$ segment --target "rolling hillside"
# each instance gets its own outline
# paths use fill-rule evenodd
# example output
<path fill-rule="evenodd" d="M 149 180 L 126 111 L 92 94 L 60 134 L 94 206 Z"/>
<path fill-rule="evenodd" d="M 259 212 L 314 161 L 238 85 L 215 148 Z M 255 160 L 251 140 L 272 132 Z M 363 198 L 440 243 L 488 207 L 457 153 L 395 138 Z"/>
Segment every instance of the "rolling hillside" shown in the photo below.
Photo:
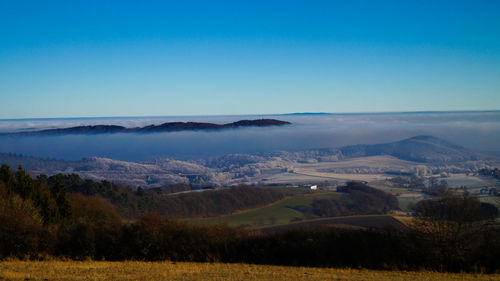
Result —
<path fill-rule="evenodd" d="M 471 151 L 465 148 L 451 143 L 441 139 L 430 136 L 416 136 L 411 138 L 399 141 L 388 143 L 369 145 L 363 144 L 359 145 L 347 146 L 340 148 L 344 157 L 361 157 L 366 156 L 389 155 L 405 160 L 418 162 L 433 163 L 451 162 L 472 161 L 489 158 L 487 156 Z"/>
<path fill-rule="evenodd" d="M 315 199 L 339 199 L 340 197 L 339 193 L 329 192 L 321 192 L 319 193 L 293 196 L 265 206 L 263 207 L 237 213 L 232 215 L 207 218 L 206 219 L 192 220 L 193 222 L 208 223 L 226 223 L 230 226 L 239 226 L 243 225 L 248 226 L 268 226 L 286 224 L 291 223 L 289 222 L 304 220 L 309 215 L 306 213 L 312 209 L 312 204 Z"/>
<path fill-rule="evenodd" d="M 358 182 L 350 182 L 345 186 L 337 187 L 338 192 L 318 191 L 308 194 L 298 194 L 264 206 L 251 210 L 242 211 L 231 215 L 213 217 L 209 218 L 193 220 L 194 222 L 207 223 L 225 223 L 231 226 L 248 226 L 256 228 L 280 226 L 287 227 L 302 221 L 311 221 L 320 218 L 345 216 L 374 215 L 383 215 L 392 210 L 398 208 L 397 203 L 397 199 L 393 196 Z M 349 219 L 337 223 L 350 225 L 372 227 L 376 225 L 382 227 L 384 223 L 377 222 L 373 224 L 369 222 L 370 218 L 363 221 Z M 310 225 L 319 225 L 325 224 L 320 222 Z"/>

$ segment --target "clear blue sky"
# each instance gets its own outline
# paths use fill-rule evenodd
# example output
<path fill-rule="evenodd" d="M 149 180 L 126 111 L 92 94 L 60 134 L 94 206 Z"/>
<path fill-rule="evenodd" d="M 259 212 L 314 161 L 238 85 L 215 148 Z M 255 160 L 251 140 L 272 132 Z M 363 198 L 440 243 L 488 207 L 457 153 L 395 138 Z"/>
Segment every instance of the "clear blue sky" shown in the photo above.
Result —
<path fill-rule="evenodd" d="M 500 1 L 216 1 L 5 1 L 0 1 L 0 118 L 168 115 L 253 114 L 297 112 L 356 112 L 500 109 Z"/>

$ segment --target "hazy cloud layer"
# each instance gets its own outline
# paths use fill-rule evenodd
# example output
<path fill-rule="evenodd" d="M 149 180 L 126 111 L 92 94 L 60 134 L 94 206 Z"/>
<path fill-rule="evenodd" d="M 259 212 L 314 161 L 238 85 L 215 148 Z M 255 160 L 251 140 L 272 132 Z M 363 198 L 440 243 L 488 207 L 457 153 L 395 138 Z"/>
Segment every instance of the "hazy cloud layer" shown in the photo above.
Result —
<path fill-rule="evenodd" d="M 216 116 L 176 117 L 144 117 L 61 119 L 0 120 L 0 132 L 6 132 L 68 127 L 81 125 L 110 124 L 132 127 L 175 121 L 188 121 L 226 123 L 244 119 L 273 118 L 293 122 L 292 126 L 261 128 L 243 128 L 212 132 L 181 132 L 144 134 L 77 135 L 57 136 L 28 136 L 20 137 L 4 136 L 0 137 L 0 152 L 8 152 L 34 156 L 75 160 L 87 157 L 96 156 L 131 161 L 146 161 L 154 158 L 173 157 L 185 159 L 232 153 L 254 153 L 281 150 L 300 150 L 314 148 L 331 148 L 347 145 L 365 143 L 369 144 L 393 141 L 417 135 L 432 135 L 475 150 L 500 153 L 500 112 L 459 112 L 455 113 L 410 113 L 374 114 L 360 114 L 261 116 Z"/>

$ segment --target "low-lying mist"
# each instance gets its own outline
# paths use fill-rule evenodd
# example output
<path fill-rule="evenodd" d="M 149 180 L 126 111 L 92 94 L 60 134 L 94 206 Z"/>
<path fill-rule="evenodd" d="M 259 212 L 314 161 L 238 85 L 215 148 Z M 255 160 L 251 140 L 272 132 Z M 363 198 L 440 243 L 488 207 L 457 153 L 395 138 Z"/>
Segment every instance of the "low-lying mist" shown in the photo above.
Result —
<path fill-rule="evenodd" d="M 0 120 L 0 132 L 14 132 L 98 124 L 134 127 L 176 121 L 184 121 L 226 123 L 244 119 L 271 118 L 293 122 L 292 126 L 230 129 L 221 131 L 192 131 L 144 134 L 127 133 L 94 135 L 35 136 L 0 136 L 0 152 L 14 153 L 37 157 L 73 160 L 96 156 L 129 161 L 146 161 L 156 158 L 171 157 L 181 159 L 201 158 L 230 153 L 260 153 L 281 150 L 302 150 L 318 148 L 331 148 L 355 144 L 370 144 L 394 141 L 418 135 L 432 135 L 480 152 L 500 154 L 500 111 L 487 112 L 408 113 L 360 114 L 296 115 L 240 116 L 153 117 L 93 118 L 11 120 Z"/>

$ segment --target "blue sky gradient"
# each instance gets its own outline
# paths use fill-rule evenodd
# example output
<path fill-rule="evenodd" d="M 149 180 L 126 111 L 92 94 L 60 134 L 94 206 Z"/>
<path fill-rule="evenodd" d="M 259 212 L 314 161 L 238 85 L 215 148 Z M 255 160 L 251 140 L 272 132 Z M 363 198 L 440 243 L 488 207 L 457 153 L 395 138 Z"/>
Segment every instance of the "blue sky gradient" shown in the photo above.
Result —
<path fill-rule="evenodd" d="M 0 118 L 184 115 L 239 114 L 262 114 L 294 112 L 365 112 L 443 110 L 481 110 L 500 109 L 500 1 L 177 1 L 0 1 Z"/>

